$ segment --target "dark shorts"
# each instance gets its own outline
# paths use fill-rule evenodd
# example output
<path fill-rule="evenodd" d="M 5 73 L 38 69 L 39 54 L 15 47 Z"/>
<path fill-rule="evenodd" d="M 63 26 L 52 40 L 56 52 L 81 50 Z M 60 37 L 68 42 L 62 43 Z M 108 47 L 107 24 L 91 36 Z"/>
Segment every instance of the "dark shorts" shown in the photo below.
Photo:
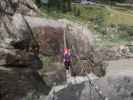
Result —
<path fill-rule="evenodd" d="M 71 65 L 71 61 L 65 61 L 64 63 L 66 70 L 70 70 L 69 69 Z"/>

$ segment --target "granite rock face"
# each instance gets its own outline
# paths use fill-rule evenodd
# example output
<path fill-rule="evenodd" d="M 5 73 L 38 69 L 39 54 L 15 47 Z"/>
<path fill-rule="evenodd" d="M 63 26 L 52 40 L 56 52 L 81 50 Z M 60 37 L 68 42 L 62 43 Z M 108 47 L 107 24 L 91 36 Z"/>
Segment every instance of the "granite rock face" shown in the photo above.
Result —
<path fill-rule="evenodd" d="M 1 0 L 0 3 L 0 9 L 1 13 L 0 14 L 3 15 L 8 14 L 9 15 L 13 15 L 15 13 L 21 13 L 23 15 L 27 15 L 32 16 L 35 15 L 33 16 L 37 15 L 37 13 L 35 13 L 39 11 L 36 6 L 33 2 L 32 0 L 8 0 L 4 1 L 6 0 Z"/>
<path fill-rule="evenodd" d="M 119 74 L 118 76 L 118 74 L 114 76 L 110 76 L 99 79 L 94 81 L 95 85 L 97 85 L 100 89 L 102 91 L 102 95 L 106 97 L 107 98 L 109 99 L 107 100 L 132 100 L 133 98 L 133 79 L 131 74 L 131 76 L 129 75 L 123 75 Z M 85 81 L 87 82 L 83 82 L 79 84 L 70 85 L 69 84 L 67 88 L 65 87 L 56 93 L 55 97 L 57 98 L 56 100 L 86 100 L 90 99 L 91 100 L 102 100 L 104 99 L 100 96 L 99 96 L 98 92 L 96 92 L 95 88 L 92 87 L 94 86 L 89 85 L 89 82 Z"/>
<path fill-rule="evenodd" d="M 103 60 L 103 58 L 94 48 L 94 39 L 91 31 L 87 29 L 87 27 L 80 24 L 71 22 L 66 20 L 61 20 L 57 21 L 53 20 L 48 20 L 43 18 L 33 17 L 25 17 L 32 28 L 34 30 L 38 33 L 38 42 L 40 46 L 40 54 L 44 55 L 45 56 L 51 57 L 51 56 L 58 60 L 56 61 L 60 61 L 64 62 L 60 59 L 63 59 L 64 38 L 64 34 L 65 36 L 65 38 L 67 47 L 71 49 L 72 59 L 73 65 L 73 71 L 76 75 L 83 74 L 86 69 L 87 72 L 93 71 L 96 75 L 100 77 L 105 75 L 106 65 Z M 76 64 L 78 60 L 78 58 L 81 58 L 81 63 Z M 82 69 L 84 69 L 84 71 L 81 72 Z M 84 67 L 86 68 L 83 68 Z"/>
<path fill-rule="evenodd" d="M 29 93 L 34 93 L 35 96 L 39 96 L 42 93 L 47 93 L 49 89 L 37 71 L 41 68 L 42 68 L 42 63 L 38 55 L 39 53 L 39 48 L 38 43 L 26 20 L 24 16 L 30 15 L 31 16 L 37 15 L 36 8 L 32 0 L 25 0 L 27 1 L 19 0 L 1 0 L 0 3 L 0 99 L 3 100 L 21 100 L 26 97 Z"/>

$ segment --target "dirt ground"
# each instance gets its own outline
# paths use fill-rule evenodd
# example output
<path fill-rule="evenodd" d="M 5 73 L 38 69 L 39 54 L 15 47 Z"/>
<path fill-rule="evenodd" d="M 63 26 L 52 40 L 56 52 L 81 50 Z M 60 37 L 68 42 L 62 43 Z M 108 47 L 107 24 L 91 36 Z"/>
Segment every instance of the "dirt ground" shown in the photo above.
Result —
<path fill-rule="evenodd" d="M 120 74 L 129 75 L 133 75 L 133 58 L 129 59 L 123 59 L 119 60 L 109 61 L 109 65 L 107 69 L 107 76 L 111 75 Z"/>

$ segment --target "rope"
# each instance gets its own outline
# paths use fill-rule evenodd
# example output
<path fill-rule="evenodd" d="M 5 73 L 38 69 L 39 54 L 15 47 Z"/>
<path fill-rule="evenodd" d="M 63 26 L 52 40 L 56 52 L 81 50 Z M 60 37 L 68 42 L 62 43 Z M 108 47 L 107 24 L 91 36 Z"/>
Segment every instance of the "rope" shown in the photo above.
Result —
<path fill-rule="evenodd" d="M 64 43 L 64 48 L 68 47 L 67 46 L 66 39 L 66 29 L 64 29 L 64 37 L 63 35 Z"/>
<path fill-rule="evenodd" d="M 67 48 L 68 47 L 67 42 L 67 37 L 66 39 L 68 30 L 68 25 L 66 25 L 66 28 L 64 30 L 64 37 L 63 35 L 64 43 L 64 48 Z M 66 76 L 68 76 L 67 74 L 68 74 L 72 75 L 70 73 L 72 72 L 72 68 L 73 67 L 69 66 L 69 73 L 67 73 L 66 72 Z M 65 77 L 67 78 L 69 77 L 67 77 Z"/>

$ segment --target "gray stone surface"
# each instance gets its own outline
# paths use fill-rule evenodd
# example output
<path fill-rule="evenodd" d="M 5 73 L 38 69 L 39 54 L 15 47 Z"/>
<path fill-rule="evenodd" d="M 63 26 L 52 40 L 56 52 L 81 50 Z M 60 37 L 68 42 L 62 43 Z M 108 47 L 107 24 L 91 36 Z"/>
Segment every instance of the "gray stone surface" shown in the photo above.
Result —
<path fill-rule="evenodd" d="M 66 36 L 66 41 L 67 47 L 71 49 L 72 58 L 73 62 L 73 72 L 71 72 L 79 75 L 80 74 L 84 74 L 84 71 L 81 72 L 82 69 L 86 70 L 88 72 L 92 71 L 100 77 L 105 75 L 106 65 L 103 60 L 101 55 L 95 50 L 93 46 L 94 42 L 93 34 L 89 29 L 88 31 L 87 26 L 84 26 L 84 27 L 80 24 L 71 22 L 67 20 L 59 20 L 59 21 L 43 19 L 44 18 L 32 17 L 25 17 L 32 28 L 32 29 L 38 33 L 38 40 L 40 47 L 40 54 L 44 55 L 45 56 L 51 56 L 57 60 L 57 62 L 58 62 L 62 61 L 63 57 L 64 39 L 64 33 Z M 76 64 L 78 61 L 78 57 L 80 57 L 83 61 L 79 62 L 81 63 Z M 52 76 L 58 76 L 58 71 Z M 65 73 L 62 74 L 65 75 Z M 84 66 L 85 68 L 82 67 Z M 64 80 L 63 78 L 62 80 Z"/>
<path fill-rule="evenodd" d="M 102 92 L 103 96 L 107 97 L 108 99 L 109 100 L 132 100 L 133 98 L 133 79 L 132 75 L 125 75 L 117 74 L 117 75 L 105 77 L 94 81 L 95 85 L 97 85 L 100 89 Z M 89 100 L 87 99 L 92 100 L 105 100 L 101 98 L 98 94 L 93 87 L 92 85 L 90 88 L 89 82 L 85 81 L 87 82 L 83 82 L 79 84 L 70 84 L 66 87 L 65 87 L 56 93 L 55 97 L 58 98 L 55 100 Z"/>
<path fill-rule="evenodd" d="M 42 94 L 47 94 L 49 90 L 49 88 L 42 79 L 38 72 L 39 69 L 42 68 L 42 63 L 38 55 L 39 54 L 38 49 L 39 51 L 38 43 L 28 24 L 23 15 L 28 15 L 32 16 L 37 15 L 36 11 L 35 10 L 34 3 L 30 0 L 1 0 L 0 3 L 0 100 L 21 100 L 27 96 L 29 94 L 34 94 L 34 98 Z"/>

